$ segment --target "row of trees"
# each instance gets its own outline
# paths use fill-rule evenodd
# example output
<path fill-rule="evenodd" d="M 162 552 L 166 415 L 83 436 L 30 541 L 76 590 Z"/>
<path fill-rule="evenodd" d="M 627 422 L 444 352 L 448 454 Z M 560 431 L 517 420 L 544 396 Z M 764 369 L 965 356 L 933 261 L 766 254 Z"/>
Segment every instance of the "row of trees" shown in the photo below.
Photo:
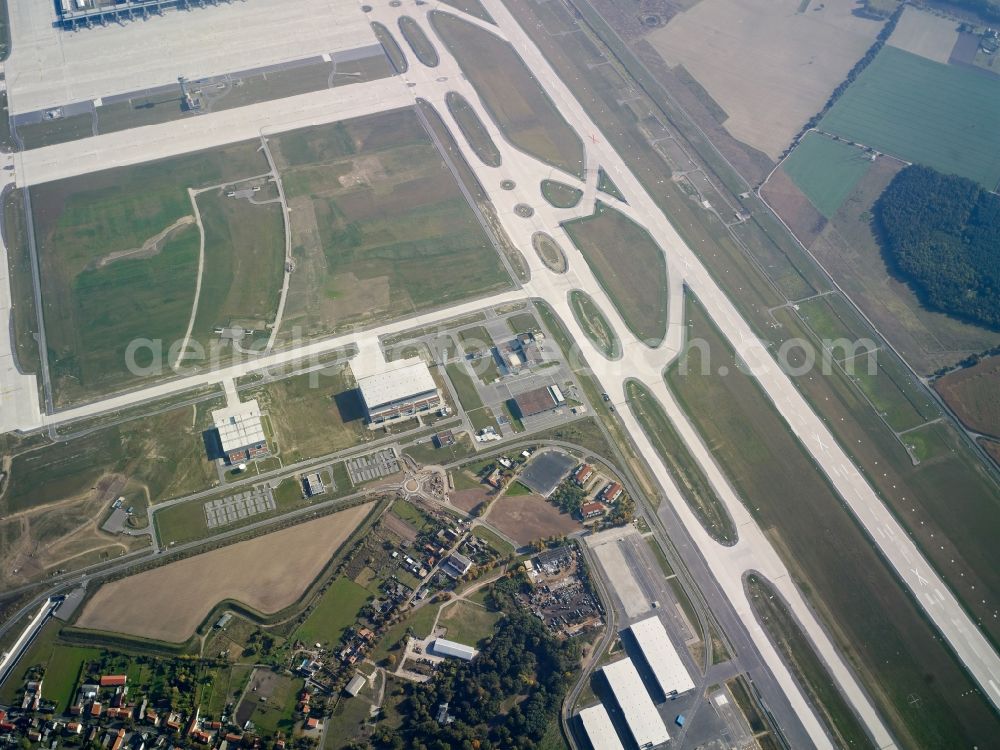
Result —
<path fill-rule="evenodd" d="M 913 165 L 901 171 L 875 203 L 874 217 L 889 264 L 912 285 L 925 304 L 934 309 L 996 329 L 1000 329 L 1000 197 L 984 190 L 976 183 L 963 177 L 942 174 L 925 166 Z"/>

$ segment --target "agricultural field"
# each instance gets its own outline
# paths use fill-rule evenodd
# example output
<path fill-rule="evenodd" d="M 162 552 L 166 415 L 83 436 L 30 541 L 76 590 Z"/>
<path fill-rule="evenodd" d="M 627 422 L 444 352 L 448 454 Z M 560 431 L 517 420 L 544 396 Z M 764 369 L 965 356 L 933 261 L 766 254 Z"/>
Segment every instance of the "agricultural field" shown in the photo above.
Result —
<path fill-rule="evenodd" d="M 79 627 L 174 643 L 186 642 L 219 602 L 231 599 L 264 614 L 273 614 L 295 603 L 319 574 L 336 551 L 350 536 L 373 507 L 373 502 L 358 506 L 246 541 L 234 544 L 103 585 L 86 604 L 75 624 Z M 143 601 L 143 608 L 135 607 L 137 601 Z"/>
<path fill-rule="evenodd" d="M 994 735 L 998 720 L 983 700 L 969 701 L 959 695 L 970 688 L 968 678 L 884 564 L 849 512 L 845 509 L 756 383 L 738 370 L 733 354 L 697 303 L 687 305 L 691 338 L 699 337 L 707 344 L 712 374 L 700 375 L 702 348 L 691 349 L 687 376 L 676 365 L 669 370 L 666 381 L 729 477 L 735 489 L 766 532 L 775 537 L 792 574 L 803 583 L 803 592 L 829 625 L 831 633 L 849 659 L 860 665 L 859 675 L 877 702 L 886 705 L 885 716 L 905 744 L 944 748 Z M 730 367 L 726 378 L 714 373 L 721 364 Z M 920 698 L 919 708 L 913 704 L 914 694 Z"/>
<path fill-rule="evenodd" d="M 911 6 L 904 9 L 892 33 L 887 41 L 888 45 L 942 64 L 947 64 L 959 37 L 959 24 L 956 20 L 941 16 Z"/>
<path fill-rule="evenodd" d="M 671 69 L 680 66 L 704 89 L 715 107 L 725 113 L 724 126 L 733 137 L 776 160 L 805 122 L 823 107 L 829 96 L 872 44 L 883 23 L 854 15 L 854 0 L 830 0 L 805 6 L 798 0 L 706 0 L 672 17 L 666 25 L 649 33 L 647 39 Z"/>
<path fill-rule="evenodd" d="M 921 163 L 945 173 L 959 174 L 979 183 L 988 190 L 994 190 L 1000 180 L 1000 129 L 995 126 L 1000 119 L 1000 79 L 961 67 L 942 64 L 886 45 L 819 123 L 821 129 L 908 161 Z"/>
<path fill-rule="evenodd" d="M 562 225 L 590 266 L 595 276 L 618 310 L 625 323 L 638 339 L 650 346 L 656 346 L 666 334 L 667 302 L 666 264 L 662 251 L 647 231 L 616 210 L 600 202 L 597 209 L 592 216 L 567 222 Z"/>
<path fill-rule="evenodd" d="M 318 336 L 456 302 L 511 285 L 499 257 L 413 110 L 404 109 L 282 134 L 271 139 L 271 148 L 282 176 L 290 211 L 294 264 L 281 336 L 292 341 L 296 335 Z"/>
<path fill-rule="evenodd" d="M 284 463 L 291 463 L 335 452 L 373 440 L 377 436 L 364 425 L 365 412 L 348 364 L 335 364 L 327 368 L 278 380 L 245 392 L 244 400 L 257 399 L 261 409 L 268 414 L 273 433 L 273 451 L 279 453 Z"/>
<path fill-rule="evenodd" d="M 653 394 L 643 385 L 637 381 L 629 381 L 626 386 L 626 393 L 631 409 L 692 511 L 712 538 L 728 546 L 736 543 L 738 536 L 734 523 L 722 501 L 715 492 L 701 468 L 695 460 Z"/>
<path fill-rule="evenodd" d="M 591 342 L 609 359 L 617 359 L 622 356 L 621 343 L 610 324 L 592 297 L 580 290 L 574 290 L 570 292 L 569 299 L 574 316 Z"/>
<path fill-rule="evenodd" d="M 516 51 L 508 42 L 451 14 L 436 12 L 430 16 L 435 30 L 477 91 L 495 123 L 514 146 L 547 163 L 583 179 L 584 150 L 580 136 L 570 127 Z"/>
<path fill-rule="evenodd" d="M 805 137 L 782 164 L 782 168 L 816 208 L 827 218 L 832 218 L 872 165 L 872 160 L 860 149 L 844 142 L 831 139 L 813 131 Z"/>
<path fill-rule="evenodd" d="M 42 184 L 30 188 L 34 227 L 38 248 L 47 341 L 56 405 L 137 383 L 126 366 L 125 353 L 130 341 L 143 338 L 163 340 L 165 347 L 183 338 L 192 312 L 198 271 L 199 235 L 187 189 L 241 179 L 266 172 L 267 166 L 255 143 L 246 142 L 209 151 Z M 139 365 L 148 365 L 147 358 L 138 358 Z"/>
<path fill-rule="evenodd" d="M 520 546 L 551 536 L 563 536 L 582 529 L 582 525 L 570 515 L 562 512 L 555 506 L 539 495 L 530 494 L 503 495 L 491 505 L 487 518 L 490 524 Z"/>
<path fill-rule="evenodd" d="M 447 628 L 445 638 L 472 646 L 476 646 L 492 634 L 496 623 L 501 617 L 500 613 L 488 610 L 484 607 L 469 601 L 460 600 L 441 608 L 437 623 L 438 628 Z"/>
<path fill-rule="evenodd" d="M 500 166 L 503 161 L 499 150 L 476 112 L 464 97 L 456 92 L 447 92 L 446 97 L 446 105 L 470 147 L 483 164 L 496 168 Z"/>
<path fill-rule="evenodd" d="M 810 250 L 843 290 L 919 374 L 928 375 L 943 367 L 948 367 L 970 354 L 983 351 L 1000 344 L 1000 334 L 949 317 L 926 309 L 909 286 L 896 278 L 886 263 L 880 245 L 871 228 L 871 207 L 902 165 L 889 157 L 879 157 L 830 221 L 810 245 Z"/>
<path fill-rule="evenodd" d="M 934 381 L 934 388 L 966 426 L 979 433 L 1000 438 L 1000 365 L 1000 356 L 994 356 L 983 360 L 972 367 L 956 371 Z"/>

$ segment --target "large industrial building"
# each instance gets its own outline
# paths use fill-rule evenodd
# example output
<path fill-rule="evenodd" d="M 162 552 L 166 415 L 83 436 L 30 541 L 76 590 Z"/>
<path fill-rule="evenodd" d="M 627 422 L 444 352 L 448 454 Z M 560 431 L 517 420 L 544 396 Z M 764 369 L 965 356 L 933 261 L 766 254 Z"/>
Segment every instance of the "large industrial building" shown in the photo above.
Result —
<path fill-rule="evenodd" d="M 213 411 L 212 416 L 214 425 L 218 435 L 222 451 L 228 463 L 235 464 L 269 455 L 269 450 L 263 429 L 260 410 L 256 399 Z"/>
<path fill-rule="evenodd" d="M 378 373 L 358 378 L 358 388 L 364 404 L 369 422 L 377 424 L 395 419 L 411 417 L 420 412 L 438 408 L 442 403 L 441 394 L 425 362 L 418 357 L 387 363 Z"/>
<path fill-rule="evenodd" d="M 578 714 L 593 750 L 625 750 L 620 740 L 609 715 L 603 704 L 599 704 L 582 710 Z"/>
<path fill-rule="evenodd" d="M 471 660 L 477 655 L 478 651 L 474 648 L 465 644 L 441 638 L 436 638 L 432 645 L 432 650 L 435 655 L 457 658 L 465 660 Z"/>
<path fill-rule="evenodd" d="M 695 685 L 679 654 L 667 634 L 661 621 L 656 615 L 631 625 L 630 630 L 666 699 L 694 689 Z"/>
<path fill-rule="evenodd" d="M 631 659 L 627 658 L 606 666 L 601 670 L 616 701 L 623 715 L 636 746 L 641 750 L 649 750 L 667 742 L 670 737 L 665 725 L 644 685 L 640 676 Z"/>
<path fill-rule="evenodd" d="M 545 387 L 536 388 L 514 396 L 511 402 L 518 416 L 524 418 L 550 411 L 564 404 L 566 399 L 557 385 L 553 384 Z"/>

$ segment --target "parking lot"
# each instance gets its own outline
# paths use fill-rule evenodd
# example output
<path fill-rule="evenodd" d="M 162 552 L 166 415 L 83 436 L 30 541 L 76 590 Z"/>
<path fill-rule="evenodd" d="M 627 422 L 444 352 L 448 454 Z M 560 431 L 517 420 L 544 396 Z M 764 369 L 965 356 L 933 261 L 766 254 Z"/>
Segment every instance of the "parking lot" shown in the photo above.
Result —
<path fill-rule="evenodd" d="M 399 461 L 393 448 L 388 448 L 377 452 L 350 459 L 346 463 L 352 483 L 356 485 L 391 475 L 400 471 Z"/>
<path fill-rule="evenodd" d="M 232 524 L 247 518 L 275 510 L 276 504 L 270 487 L 265 486 L 242 492 L 232 496 L 209 501 L 204 505 L 207 527 L 211 529 Z"/>

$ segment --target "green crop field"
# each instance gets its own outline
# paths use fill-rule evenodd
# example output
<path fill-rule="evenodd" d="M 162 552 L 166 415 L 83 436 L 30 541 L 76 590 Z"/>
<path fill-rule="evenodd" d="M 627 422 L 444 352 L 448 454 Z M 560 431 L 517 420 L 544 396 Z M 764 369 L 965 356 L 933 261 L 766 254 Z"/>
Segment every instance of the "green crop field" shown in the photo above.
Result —
<path fill-rule="evenodd" d="M 666 334 L 667 302 L 666 263 L 662 252 L 647 231 L 616 210 L 602 203 L 598 203 L 597 211 L 592 216 L 567 222 L 563 226 L 590 266 L 595 276 L 618 310 L 629 329 L 642 341 L 650 345 L 657 345 Z"/>
<path fill-rule="evenodd" d="M 509 286 L 511 282 L 498 255 L 412 108 L 282 134 L 270 140 L 289 200 L 294 266 L 282 329 L 284 335 L 325 335 L 361 323 L 370 323 L 458 301 Z"/>
<path fill-rule="evenodd" d="M 781 166 L 815 207 L 827 218 L 832 218 L 860 180 L 871 167 L 871 162 L 861 149 L 817 133 L 809 133 L 796 147 Z"/>
<path fill-rule="evenodd" d="M 345 630 L 356 622 L 358 612 L 371 595 L 367 589 L 347 578 L 338 578 L 330 584 L 306 619 L 296 632 L 294 638 L 309 644 L 320 642 L 332 647 L 338 643 Z"/>
<path fill-rule="evenodd" d="M 821 121 L 819 127 L 824 130 L 861 143 L 908 161 L 922 163 L 944 172 L 959 174 L 974 180 L 991 190 L 996 189 L 1000 176 L 1000 79 L 961 67 L 942 64 L 886 45 Z"/>
<path fill-rule="evenodd" d="M 619 359 L 622 355 L 620 340 L 592 297 L 581 290 L 572 290 L 569 299 L 574 316 L 591 342 L 609 359 Z"/>
<path fill-rule="evenodd" d="M 512 45 L 492 34 L 448 13 L 436 12 L 430 15 L 433 27 L 477 91 L 493 120 L 514 146 L 547 163 L 582 178 L 584 152 L 580 136 L 570 127 Z"/>
<path fill-rule="evenodd" d="M 136 382 L 126 365 L 125 350 L 133 339 L 162 340 L 164 349 L 183 337 L 191 314 L 198 267 L 199 232 L 192 222 L 193 210 L 186 189 L 247 177 L 267 171 L 267 166 L 255 143 L 246 142 L 214 150 L 37 185 L 30 189 L 45 311 L 45 328 L 57 405 L 82 396 L 115 389 Z M 149 364 L 149 356 L 139 356 L 139 365 Z"/>

